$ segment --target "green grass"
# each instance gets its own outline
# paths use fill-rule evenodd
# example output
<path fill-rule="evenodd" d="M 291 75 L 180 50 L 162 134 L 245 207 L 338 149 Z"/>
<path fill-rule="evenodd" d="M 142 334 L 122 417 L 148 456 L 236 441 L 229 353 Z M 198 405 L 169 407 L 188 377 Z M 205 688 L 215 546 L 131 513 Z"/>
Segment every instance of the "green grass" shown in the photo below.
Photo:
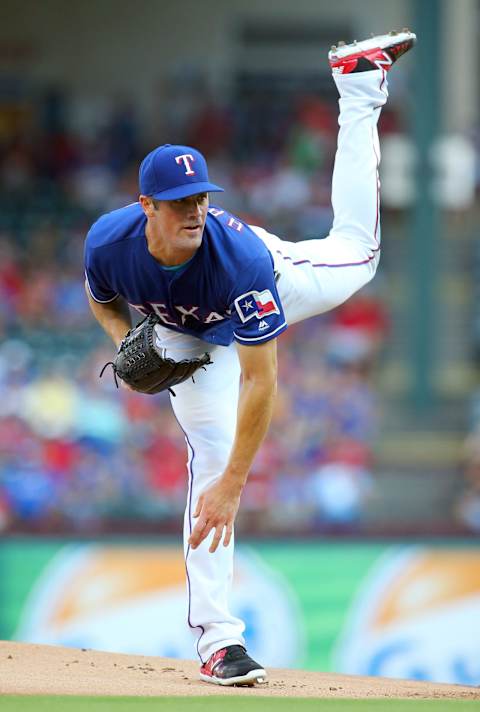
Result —
<path fill-rule="evenodd" d="M 370 700 L 329 700 L 298 698 L 280 698 L 233 696 L 220 696 L 190 697 L 152 697 L 148 698 L 122 697 L 35 696 L 0 696 L 0 712 L 236 712 L 285 712 L 289 710 L 309 712 L 315 710 L 322 712 L 399 712 L 458 712 L 480 710 L 480 701 L 448 700 L 386 700 L 382 699 Z"/>

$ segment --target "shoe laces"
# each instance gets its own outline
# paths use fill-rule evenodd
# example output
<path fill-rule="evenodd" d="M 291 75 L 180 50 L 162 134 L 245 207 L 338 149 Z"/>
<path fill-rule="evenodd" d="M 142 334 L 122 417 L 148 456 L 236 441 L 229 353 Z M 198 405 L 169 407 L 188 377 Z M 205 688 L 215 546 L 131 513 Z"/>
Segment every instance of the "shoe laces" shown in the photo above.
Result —
<path fill-rule="evenodd" d="M 239 659 L 245 656 L 246 650 L 242 646 L 238 645 L 231 645 L 233 646 L 228 646 L 227 651 L 222 661 L 234 661 Z"/>

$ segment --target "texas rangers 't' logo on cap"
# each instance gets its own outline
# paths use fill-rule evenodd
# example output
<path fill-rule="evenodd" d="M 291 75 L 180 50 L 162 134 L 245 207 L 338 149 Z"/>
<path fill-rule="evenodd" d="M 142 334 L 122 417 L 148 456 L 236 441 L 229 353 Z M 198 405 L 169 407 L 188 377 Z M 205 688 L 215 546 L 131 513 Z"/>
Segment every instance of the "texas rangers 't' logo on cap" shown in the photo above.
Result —
<path fill-rule="evenodd" d="M 175 160 L 177 164 L 181 164 L 183 162 L 185 169 L 185 175 L 189 176 L 191 175 L 195 175 L 195 171 L 192 169 L 191 165 L 195 160 L 194 156 L 190 154 L 181 154 L 183 155 L 175 156 Z"/>

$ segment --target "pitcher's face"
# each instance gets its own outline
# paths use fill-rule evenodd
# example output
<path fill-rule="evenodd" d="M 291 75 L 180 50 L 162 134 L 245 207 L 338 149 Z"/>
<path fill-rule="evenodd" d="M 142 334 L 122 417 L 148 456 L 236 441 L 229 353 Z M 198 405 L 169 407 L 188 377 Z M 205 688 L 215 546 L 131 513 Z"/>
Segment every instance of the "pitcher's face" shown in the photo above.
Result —
<path fill-rule="evenodd" d="M 190 248 L 195 250 L 201 245 L 209 204 L 208 193 L 200 193 L 184 198 L 166 201 L 155 201 L 155 211 L 154 228 L 155 234 L 164 241 L 168 241 L 172 247 L 177 247 L 182 250 Z"/>

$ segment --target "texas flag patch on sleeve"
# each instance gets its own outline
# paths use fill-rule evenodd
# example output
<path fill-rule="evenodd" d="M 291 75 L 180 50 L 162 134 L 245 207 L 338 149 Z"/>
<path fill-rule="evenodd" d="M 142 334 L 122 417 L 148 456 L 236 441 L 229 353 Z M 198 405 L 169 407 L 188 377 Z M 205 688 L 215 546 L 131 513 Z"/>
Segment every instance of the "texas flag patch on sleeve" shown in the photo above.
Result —
<path fill-rule="evenodd" d="M 261 320 L 270 315 L 275 314 L 280 314 L 280 310 L 270 290 L 266 289 L 260 292 L 258 291 L 250 291 L 236 298 L 234 304 L 241 321 L 244 323 L 255 317 L 259 320 Z"/>

